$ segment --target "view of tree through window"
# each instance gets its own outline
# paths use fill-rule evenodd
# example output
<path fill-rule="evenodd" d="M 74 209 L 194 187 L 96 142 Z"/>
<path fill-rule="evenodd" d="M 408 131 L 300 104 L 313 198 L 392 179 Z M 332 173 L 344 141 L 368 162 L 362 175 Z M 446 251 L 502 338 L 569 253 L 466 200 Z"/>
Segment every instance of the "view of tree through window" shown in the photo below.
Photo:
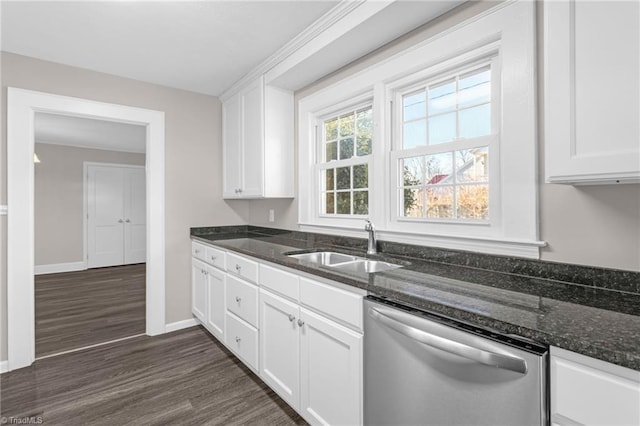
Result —
<path fill-rule="evenodd" d="M 471 149 L 459 149 L 458 142 L 488 135 L 492 132 L 491 113 L 491 66 L 484 66 L 471 71 L 456 75 L 402 95 L 402 150 L 423 151 L 429 146 L 442 145 L 442 152 L 406 157 L 404 153 L 399 160 L 399 200 L 403 200 L 399 206 L 400 216 L 411 218 L 489 220 L 488 146 Z"/>
<path fill-rule="evenodd" d="M 489 215 L 488 147 L 404 158 L 400 160 L 402 173 L 402 184 L 400 188 L 400 195 L 403 202 L 401 215 L 405 217 L 418 218 L 457 219 L 487 220 Z"/>
<path fill-rule="evenodd" d="M 373 126 L 372 119 L 372 108 L 368 106 L 324 121 L 322 135 L 324 161 L 321 168 L 321 212 L 325 214 L 348 215 L 367 215 L 369 210 L 369 167 L 367 157 L 371 155 Z"/>

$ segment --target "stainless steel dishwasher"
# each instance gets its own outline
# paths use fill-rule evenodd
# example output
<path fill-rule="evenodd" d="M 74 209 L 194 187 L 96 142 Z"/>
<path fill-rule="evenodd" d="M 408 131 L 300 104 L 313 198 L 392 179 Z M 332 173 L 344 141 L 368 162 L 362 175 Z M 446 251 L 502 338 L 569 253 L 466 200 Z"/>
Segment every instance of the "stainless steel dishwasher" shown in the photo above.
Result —
<path fill-rule="evenodd" d="M 377 298 L 369 296 L 365 299 L 364 343 L 364 425 L 500 425 L 519 426 L 548 424 L 547 371 L 548 348 L 523 339 L 501 335 L 467 324 Z"/>

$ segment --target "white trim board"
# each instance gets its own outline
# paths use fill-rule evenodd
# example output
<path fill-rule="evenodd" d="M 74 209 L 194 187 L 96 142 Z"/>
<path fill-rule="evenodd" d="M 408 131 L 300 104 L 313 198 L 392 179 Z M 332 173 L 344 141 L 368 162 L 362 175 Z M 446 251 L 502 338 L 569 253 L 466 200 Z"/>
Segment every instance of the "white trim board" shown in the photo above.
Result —
<path fill-rule="evenodd" d="M 7 331 L 8 367 L 10 371 L 30 365 L 35 359 L 34 240 L 34 170 L 33 157 L 35 141 L 34 128 L 35 112 L 45 112 L 141 125 L 146 127 L 147 220 L 146 335 L 157 335 L 165 332 L 165 130 L 163 112 L 8 87 L 7 92 L 7 203 L 12 206 L 12 214 L 7 216 Z"/>
<path fill-rule="evenodd" d="M 195 318 L 184 320 L 166 324 L 165 329 L 166 333 L 172 332 L 196 326 L 202 324 L 199 320 Z"/>
<path fill-rule="evenodd" d="M 82 261 L 75 262 L 61 263 L 55 264 L 51 264 L 35 265 L 34 272 L 35 275 L 39 275 L 46 274 L 67 272 L 82 271 L 87 269 L 86 262 Z"/>

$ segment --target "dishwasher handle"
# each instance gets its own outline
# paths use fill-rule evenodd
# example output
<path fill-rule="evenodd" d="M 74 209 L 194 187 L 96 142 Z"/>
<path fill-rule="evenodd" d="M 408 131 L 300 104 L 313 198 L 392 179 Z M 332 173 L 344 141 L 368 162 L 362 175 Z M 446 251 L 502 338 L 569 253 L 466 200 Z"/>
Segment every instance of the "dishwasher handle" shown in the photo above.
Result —
<path fill-rule="evenodd" d="M 525 360 L 518 357 L 488 351 L 426 332 L 426 331 L 415 328 L 405 324 L 386 313 L 382 313 L 376 308 L 370 307 L 368 311 L 369 315 L 384 325 L 416 341 L 424 344 L 474 361 L 482 364 L 512 371 L 523 374 L 527 374 L 527 364 Z"/>

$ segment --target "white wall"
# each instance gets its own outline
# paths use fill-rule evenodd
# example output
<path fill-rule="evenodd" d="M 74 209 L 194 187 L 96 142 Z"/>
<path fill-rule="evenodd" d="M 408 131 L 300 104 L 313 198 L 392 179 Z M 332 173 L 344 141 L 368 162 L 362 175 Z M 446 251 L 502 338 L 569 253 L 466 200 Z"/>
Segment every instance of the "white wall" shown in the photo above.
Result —
<path fill-rule="evenodd" d="M 544 124 L 543 85 L 542 2 L 538 2 L 538 65 L 539 121 L 538 125 L 540 177 L 539 197 L 539 221 L 540 239 L 549 244 L 541 250 L 541 260 L 640 271 L 640 185 L 615 185 L 583 187 L 544 184 Z M 296 101 L 409 47 L 491 7 L 496 2 L 470 2 L 417 29 L 384 47 L 360 59 L 338 71 L 296 92 Z M 264 226 L 272 226 L 267 220 L 269 209 L 276 209 L 276 226 L 288 229 L 297 229 L 297 203 L 280 200 L 259 200 L 250 202 L 250 224 Z"/>
<path fill-rule="evenodd" d="M 189 228 L 193 226 L 247 224 L 249 205 L 242 201 L 228 202 L 222 201 L 221 118 L 221 104 L 218 98 L 165 87 L 3 52 L 0 56 L 1 64 L 2 101 L 0 114 L 2 118 L 0 153 L 0 204 L 6 204 L 6 103 L 7 87 L 14 87 L 156 110 L 165 112 L 166 167 L 166 181 L 165 190 L 166 208 L 166 321 L 170 323 L 190 318 L 190 243 Z M 0 226 L 0 259 L 1 341 L 6 343 L 6 233 L 7 227 L 6 216 L 2 216 Z M 6 346 L 0 350 L 0 359 L 6 360 Z"/>

